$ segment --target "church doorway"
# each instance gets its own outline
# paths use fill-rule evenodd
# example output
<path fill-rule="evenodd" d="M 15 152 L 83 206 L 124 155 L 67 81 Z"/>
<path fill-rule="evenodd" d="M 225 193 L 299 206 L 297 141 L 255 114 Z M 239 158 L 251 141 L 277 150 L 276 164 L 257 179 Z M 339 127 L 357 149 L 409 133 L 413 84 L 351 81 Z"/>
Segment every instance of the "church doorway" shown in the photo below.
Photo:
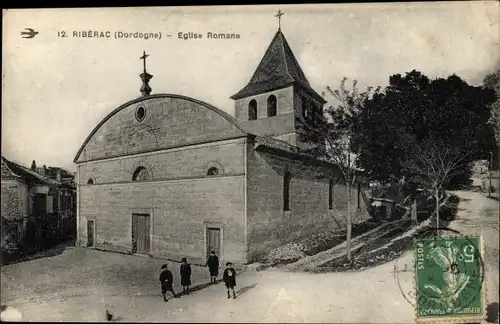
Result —
<path fill-rule="evenodd" d="M 92 220 L 88 220 L 87 223 L 87 246 L 91 246 L 90 247 L 94 246 L 95 238 L 95 222 Z"/>
<path fill-rule="evenodd" d="M 150 253 L 150 214 L 132 214 L 132 253 Z"/>
<path fill-rule="evenodd" d="M 206 239 L 207 249 L 207 259 L 211 252 L 211 251 L 215 251 L 216 255 L 220 258 L 221 236 L 221 232 L 220 228 L 212 227 L 207 227 Z"/>

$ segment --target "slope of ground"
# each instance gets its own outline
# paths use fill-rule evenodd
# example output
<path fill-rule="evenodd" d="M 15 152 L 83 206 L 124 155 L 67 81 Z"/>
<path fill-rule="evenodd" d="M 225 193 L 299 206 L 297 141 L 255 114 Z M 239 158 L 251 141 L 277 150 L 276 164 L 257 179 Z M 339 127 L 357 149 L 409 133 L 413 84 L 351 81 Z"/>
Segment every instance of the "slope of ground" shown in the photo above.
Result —
<path fill-rule="evenodd" d="M 417 225 L 413 225 L 409 219 L 395 227 L 393 231 L 387 233 L 379 237 L 375 237 L 364 244 L 353 256 L 352 262 L 348 262 L 346 256 L 344 255 L 319 265 L 317 268 L 309 269 L 309 271 L 318 272 L 360 270 L 378 265 L 393 260 L 412 248 L 413 240 L 417 237 L 421 238 L 435 235 L 436 221 L 435 217 L 431 217 L 422 222 Z M 440 227 L 447 227 L 451 220 L 455 219 L 457 212 L 457 208 L 460 201 L 459 197 L 455 195 L 448 195 L 445 200 L 441 203 L 440 216 Z"/>

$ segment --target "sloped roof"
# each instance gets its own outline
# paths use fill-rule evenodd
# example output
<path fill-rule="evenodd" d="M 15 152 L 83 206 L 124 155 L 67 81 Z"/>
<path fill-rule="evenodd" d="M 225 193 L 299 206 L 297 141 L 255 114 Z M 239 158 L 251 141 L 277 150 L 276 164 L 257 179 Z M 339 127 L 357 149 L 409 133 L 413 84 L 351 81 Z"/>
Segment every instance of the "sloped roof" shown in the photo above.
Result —
<path fill-rule="evenodd" d="M 62 185 L 62 183 L 48 178 L 30 169 L 18 164 L 8 160 L 2 156 L 1 158 L 2 162 L 2 167 L 7 166 L 10 171 L 11 171 L 13 175 L 27 179 L 33 181 L 37 183 L 56 186 Z M 4 170 L 2 170 L 2 178 L 4 175 Z"/>
<path fill-rule="evenodd" d="M 1 160 L 1 178 L 4 179 L 20 178 L 20 176 L 16 175 L 9 167 L 7 163 L 7 160 L 2 157 Z"/>
<path fill-rule="evenodd" d="M 230 98 L 234 99 L 238 99 L 249 96 L 282 88 L 296 83 L 320 100 L 324 100 L 311 87 L 282 32 L 278 30 L 265 53 L 251 79 L 245 87 Z"/>

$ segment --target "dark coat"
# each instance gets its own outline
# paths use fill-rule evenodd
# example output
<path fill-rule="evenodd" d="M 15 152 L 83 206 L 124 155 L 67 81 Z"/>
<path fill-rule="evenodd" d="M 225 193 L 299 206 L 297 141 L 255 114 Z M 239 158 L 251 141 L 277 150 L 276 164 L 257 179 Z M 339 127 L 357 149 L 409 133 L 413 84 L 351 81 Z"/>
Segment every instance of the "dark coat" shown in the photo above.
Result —
<path fill-rule="evenodd" d="M 212 277 L 213 276 L 217 276 L 218 274 L 219 265 L 219 261 L 218 257 L 214 255 L 210 255 L 207 261 L 207 265 L 210 271 Z"/>
<path fill-rule="evenodd" d="M 226 268 L 223 274 L 223 280 L 227 288 L 234 288 L 236 285 L 236 271 L 232 268 Z"/>
<path fill-rule="evenodd" d="M 168 288 L 172 288 L 173 282 L 173 276 L 171 271 L 167 269 L 165 269 L 160 273 L 159 278 L 159 280 L 162 286 L 168 289 Z"/>
<path fill-rule="evenodd" d="M 191 268 L 189 264 L 181 264 L 180 268 L 181 284 L 183 286 L 187 286 L 191 285 Z"/>

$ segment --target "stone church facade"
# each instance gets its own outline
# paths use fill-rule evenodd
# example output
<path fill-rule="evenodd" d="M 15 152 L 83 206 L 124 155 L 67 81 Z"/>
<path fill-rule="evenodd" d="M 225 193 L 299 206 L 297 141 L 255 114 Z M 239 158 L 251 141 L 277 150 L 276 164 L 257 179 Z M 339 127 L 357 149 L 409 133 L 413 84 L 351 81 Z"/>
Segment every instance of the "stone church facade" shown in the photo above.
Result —
<path fill-rule="evenodd" d="M 118 107 L 101 121 L 87 138 L 76 155 L 78 186 L 78 244 L 110 250 L 164 257 L 176 260 L 186 257 L 192 261 L 204 263 L 208 252 L 214 249 L 222 261 L 228 260 L 238 263 L 248 263 L 256 260 L 272 248 L 296 238 L 324 230 L 344 227 L 347 206 L 346 189 L 341 183 L 339 170 L 332 164 L 313 163 L 296 152 L 303 145 L 297 134 L 297 120 L 306 114 L 321 113 L 325 101 L 309 85 L 282 32 L 278 30 L 248 85 L 232 97 L 235 101 L 235 118 L 213 106 L 192 98 L 169 94 L 150 94 L 149 81 L 152 77 L 144 67 L 142 96 Z M 367 217 L 359 189 L 353 193 L 357 221 Z M 317 177 L 318 169 L 326 176 Z"/>

